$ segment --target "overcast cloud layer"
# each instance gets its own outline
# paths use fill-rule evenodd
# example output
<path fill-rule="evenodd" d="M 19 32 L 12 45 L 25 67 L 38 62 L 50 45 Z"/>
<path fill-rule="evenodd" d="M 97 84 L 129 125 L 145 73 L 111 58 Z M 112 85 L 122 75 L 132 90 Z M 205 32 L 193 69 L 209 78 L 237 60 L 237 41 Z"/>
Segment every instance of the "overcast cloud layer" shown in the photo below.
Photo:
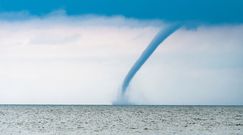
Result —
<path fill-rule="evenodd" d="M 31 16 L 23 12 L 17 13 L 8 13 L 0 14 L 0 104 L 70 104 L 111 104 L 120 89 L 122 81 L 129 69 L 151 40 L 156 33 L 162 28 L 170 24 L 157 20 L 137 20 L 120 16 L 108 17 L 91 15 L 70 17 L 60 11 L 41 17 L 37 17 Z M 175 33 L 165 41 L 145 64 L 131 83 L 128 94 L 131 101 L 138 104 L 243 104 L 243 43 L 243 25 L 238 24 L 236 25 L 218 25 L 210 26 L 202 25 L 195 29 L 190 30 L 183 28 Z"/>

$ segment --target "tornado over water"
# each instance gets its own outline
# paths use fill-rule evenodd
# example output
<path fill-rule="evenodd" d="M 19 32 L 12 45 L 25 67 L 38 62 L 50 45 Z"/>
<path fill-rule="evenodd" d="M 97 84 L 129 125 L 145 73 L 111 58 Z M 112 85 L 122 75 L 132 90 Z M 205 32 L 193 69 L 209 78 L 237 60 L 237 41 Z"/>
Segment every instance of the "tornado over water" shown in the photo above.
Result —
<path fill-rule="evenodd" d="M 156 49 L 160 44 L 162 42 L 173 33 L 182 26 L 179 24 L 175 24 L 177 25 L 173 25 L 166 27 L 167 28 L 161 30 L 153 39 L 148 46 L 141 55 L 129 71 L 124 80 L 122 86 L 122 93 L 120 94 L 124 95 L 128 88 L 129 84 L 133 78 L 134 76 L 141 67 L 151 55 Z"/>

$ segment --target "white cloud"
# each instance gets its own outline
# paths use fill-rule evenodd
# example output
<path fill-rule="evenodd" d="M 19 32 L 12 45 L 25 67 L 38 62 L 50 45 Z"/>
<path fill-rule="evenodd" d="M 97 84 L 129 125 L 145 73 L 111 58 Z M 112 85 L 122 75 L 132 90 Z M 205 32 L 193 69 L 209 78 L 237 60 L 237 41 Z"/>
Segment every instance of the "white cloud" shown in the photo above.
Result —
<path fill-rule="evenodd" d="M 119 16 L 109 17 L 96 16 L 92 15 L 71 17 L 59 12 L 47 16 L 39 17 L 31 16 L 26 13 L 17 15 L 26 19 L 18 19 L 14 20 L 8 18 L 14 18 L 15 14 L 10 14 L 0 15 L 0 63 L 0 103 L 28 103 L 32 104 L 36 103 L 49 104 L 111 104 L 120 88 L 123 78 L 129 69 L 159 29 L 165 27 L 166 23 L 159 21 L 150 21 L 130 19 Z M 190 30 L 182 29 L 178 31 L 164 42 L 163 46 L 160 46 L 134 79 L 131 84 L 129 98 L 136 103 L 149 104 L 242 104 L 243 73 L 242 50 L 243 48 L 241 35 L 243 35 L 243 25 L 234 26 L 224 25 L 220 26 L 202 26 L 195 30 Z"/>

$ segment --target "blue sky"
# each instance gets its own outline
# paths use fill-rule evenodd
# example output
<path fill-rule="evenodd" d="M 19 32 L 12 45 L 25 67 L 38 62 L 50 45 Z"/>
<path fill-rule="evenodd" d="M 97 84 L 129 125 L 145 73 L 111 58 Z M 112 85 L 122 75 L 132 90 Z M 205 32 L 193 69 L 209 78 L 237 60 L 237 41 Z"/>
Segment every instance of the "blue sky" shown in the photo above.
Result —
<path fill-rule="evenodd" d="M 137 104 L 150 104 L 183 105 L 188 104 L 205 105 L 243 105 L 243 44 L 243 14 L 243 2 L 239 0 L 230 1 L 189 0 L 185 1 L 179 0 L 155 0 L 151 1 L 147 0 L 108 0 L 70 1 L 58 0 L 40 1 L 34 0 L 30 1 L 24 0 L 0 0 L 0 104 L 111 104 L 116 98 L 120 90 L 124 77 L 138 57 L 157 33 L 161 30 L 176 22 L 180 22 L 186 25 L 168 37 L 144 65 L 132 81 L 127 94 L 130 101 Z M 191 30 L 189 26 L 194 26 Z"/>
<path fill-rule="evenodd" d="M 197 21 L 207 23 L 239 23 L 243 22 L 243 8 L 242 10 L 243 4 L 242 0 L 195 0 L 151 0 L 114 0 L 87 0 L 89 1 L 77 0 L 70 1 L 66 0 L 48 0 L 40 1 L 34 0 L 30 1 L 26 0 L 0 0 L 0 12 L 13 12 L 26 11 L 33 15 L 44 15 L 54 11 L 62 9 L 66 11 L 67 15 L 93 14 L 109 16 L 120 15 L 127 17 L 142 19 L 161 19 L 169 21 Z"/>

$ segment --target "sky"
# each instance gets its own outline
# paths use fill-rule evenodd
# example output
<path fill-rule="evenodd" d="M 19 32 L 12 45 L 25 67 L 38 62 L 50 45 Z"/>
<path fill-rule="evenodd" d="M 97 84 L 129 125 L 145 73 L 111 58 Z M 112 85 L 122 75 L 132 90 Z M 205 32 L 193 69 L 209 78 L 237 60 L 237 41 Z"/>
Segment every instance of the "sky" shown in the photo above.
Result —
<path fill-rule="evenodd" d="M 174 23 L 184 23 L 183 27 L 167 38 L 143 66 L 132 81 L 128 91 L 128 97 L 131 102 L 138 104 L 181 105 L 243 105 L 243 41 L 242 37 L 243 33 L 243 4 L 241 0 L 230 1 L 188 0 L 184 1 L 176 0 L 156 0 L 152 1 L 146 0 L 135 1 L 121 0 L 114 1 L 110 0 L 73 1 L 61 0 L 39 1 L 15 0 L 0 0 L 0 104 L 112 104 L 121 89 L 122 81 L 131 67 L 156 34 L 159 31 Z"/>

